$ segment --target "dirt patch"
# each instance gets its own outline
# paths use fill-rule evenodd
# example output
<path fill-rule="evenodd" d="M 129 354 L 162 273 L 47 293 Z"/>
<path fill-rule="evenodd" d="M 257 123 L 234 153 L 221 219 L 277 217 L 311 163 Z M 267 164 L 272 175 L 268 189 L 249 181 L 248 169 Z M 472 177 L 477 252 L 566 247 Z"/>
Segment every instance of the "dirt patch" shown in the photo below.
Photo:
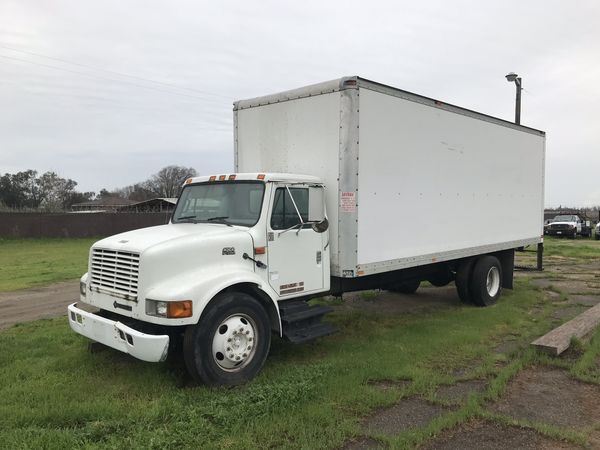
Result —
<path fill-rule="evenodd" d="M 581 448 L 568 443 L 552 440 L 530 429 L 503 425 L 490 422 L 472 422 L 442 433 L 423 447 L 428 450 L 477 450 L 534 449 L 557 450 L 568 450 Z"/>
<path fill-rule="evenodd" d="M 76 302 L 79 298 L 79 281 L 69 281 L 54 284 L 45 287 L 0 293 L 0 310 L 3 312 L 0 316 L 0 329 L 7 328 L 17 323 L 31 321 L 46 318 L 65 316 L 67 312 L 67 306 L 71 303 Z"/>
<path fill-rule="evenodd" d="M 383 448 L 380 442 L 370 438 L 364 437 L 359 437 L 346 442 L 340 450 L 357 450 L 376 449 Z"/>
<path fill-rule="evenodd" d="M 503 338 L 503 341 L 498 344 L 494 350 L 495 353 L 509 354 L 514 352 L 520 348 L 521 344 L 518 337 L 513 335 L 508 335 Z M 532 313 L 534 316 L 540 313 Z"/>
<path fill-rule="evenodd" d="M 567 306 L 569 307 L 560 308 L 553 312 L 552 317 L 555 319 L 559 319 L 565 322 L 572 319 L 580 314 L 584 311 L 588 309 L 586 306 Z"/>
<path fill-rule="evenodd" d="M 453 385 L 444 385 L 439 388 L 436 394 L 438 398 L 444 401 L 455 404 L 460 404 L 467 400 L 468 396 L 472 393 L 480 393 L 485 390 L 487 383 L 483 380 L 467 380 L 465 381 L 460 381 Z"/>
<path fill-rule="evenodd" d="M 589 306 L 594 306 L 600 302 L 600 296 L 592 295 L 571 295 L 569 298 L 569 303 L 574 304 Z"/>
<path fill-rule="evenodd" d="M 413 397 L 402 400 L 392 407 L 380 410 L 373 415 L 363 420 L 362 428 L 368 432 L 381 433 L 391 435 L 395 435 L 410 429 L 425 426 L 434 419 L 444 413 L 447 409 L 439 405 L 436 405 L 417 397 Z"/>
<path fill-rule="evenodd" d="M 355 310 L 366 311 L 383 315 L 394 314 L 392 315 L 422 313 L 428 311 L 437 311 L 441 308 L 456 308 L 460 303 L 455 287 L 453 284 L 440 288 L 425 287 L 421 288 L 414 294 L 404 294 L 387 291 L 375 291 L 369 292 L 344 294 L 342 304 L 334 306 L 334 308 L 344 310 Z"/>
<path fill-rule="evenodd" d="M 527 420 L 533 422 L 542 422 L 553 425 L 569 427 L 581 427 L 593 424 L 600 419 L 600 387 L 575 380 L 565 371 L 551 368 L 532 368 L 520 372 L 510 383 L 502 399 L 490 408 L 494 411 L 518 419 Z"/>
<path fill-rule="evenodd" d="M 555 280 L 553 283 L 553 280 L 544 278 L 537 278 L 531 280 L 530 283 L 535 286 L 543 289 L 547 289 L 554 286 Z"/>
<path fill-rule="evenodd" d="M 411 380 L 401 380 L 381 379 L 376 380 L 368 380 L 367 385 L 373 386 L 380 389 L 384 391 L 402 389 L 409 386 L 411 384 Z"/>

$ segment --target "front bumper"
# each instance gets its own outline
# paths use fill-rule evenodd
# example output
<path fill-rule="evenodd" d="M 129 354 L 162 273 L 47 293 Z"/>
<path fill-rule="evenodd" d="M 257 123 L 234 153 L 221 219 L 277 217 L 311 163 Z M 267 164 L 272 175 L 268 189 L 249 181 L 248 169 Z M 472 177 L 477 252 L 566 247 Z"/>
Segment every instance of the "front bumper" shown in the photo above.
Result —
<path fill-rule="evenodd" d="M 545 234 L 552 236 L 572 236 L 576 233 L 576 229 L 558 229 L 560 230 L 554 229 L 547 229 Z"/>
<path fill-rule="evenodd" d="M 80 309 L 74 303 L 68 306 L 68 312 L 69 324 L 74 331 L 95 341 L 128 354 L 138 359 L 149 362 L 159 362 L 166 360 L 169 344 L 169 335 L 151 335 L 140 332 L 123 324 Z"/>

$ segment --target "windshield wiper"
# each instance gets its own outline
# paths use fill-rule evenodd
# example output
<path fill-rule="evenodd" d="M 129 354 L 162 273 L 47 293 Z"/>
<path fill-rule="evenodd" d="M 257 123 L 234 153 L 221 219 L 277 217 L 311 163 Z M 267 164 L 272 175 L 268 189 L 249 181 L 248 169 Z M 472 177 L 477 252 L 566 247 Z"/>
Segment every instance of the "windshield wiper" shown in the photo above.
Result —
<path fill-rule="evenodd" d="M 219 216 L 215 217 L 212 217 L 204 220 L 207 222 L 215 222 L 227 225 L 228 226 L 232 227 L 232 225 L 225 220 L 228 219 L 228 216 Z"/>
<path fill-rule="evenodd" d="M 182 223 L 186 222 L 191 223 L 198 223 L 198 220 L 197 220 L 195 215 L 191 215 L 193 216 L 184 216 L 176 219 L 176 223 Z"/>

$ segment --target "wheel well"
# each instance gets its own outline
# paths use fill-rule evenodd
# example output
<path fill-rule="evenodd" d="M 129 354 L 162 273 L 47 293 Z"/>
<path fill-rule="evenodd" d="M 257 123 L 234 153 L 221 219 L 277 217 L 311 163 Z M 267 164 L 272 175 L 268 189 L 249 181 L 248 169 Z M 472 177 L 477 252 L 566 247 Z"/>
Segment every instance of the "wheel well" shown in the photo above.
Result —
<path fill-rule="evenodd" d="M 269 317 L 271 328 L 274 332 L 280 333 L 280 322 L 278 312 L 271 298 L 254 283 L 239 283 L 228 287 L 217 293 L 213 298 L 214 299 L 220 294 L 226 292 L 242 292 L 251 296 L 260 302 L 267 312 Z"/>

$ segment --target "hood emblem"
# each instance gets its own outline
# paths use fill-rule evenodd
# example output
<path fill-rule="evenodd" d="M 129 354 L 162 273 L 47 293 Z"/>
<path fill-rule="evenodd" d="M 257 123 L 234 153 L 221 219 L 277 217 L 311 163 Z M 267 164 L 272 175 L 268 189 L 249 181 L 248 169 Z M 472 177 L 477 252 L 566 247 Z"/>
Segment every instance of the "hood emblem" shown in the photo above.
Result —
<path fill-rule="evenodd" d="M 121 240 L 119 241 L 118 242 L 118 243 L 122 243 L 123 244 L 129 242 L 129 240 Z"/>
<path fill-rule="evenodd" d="M 222 255 L 235 255 L 235 248 L 233 247 L 224 247 L 222 250 Z"/>

